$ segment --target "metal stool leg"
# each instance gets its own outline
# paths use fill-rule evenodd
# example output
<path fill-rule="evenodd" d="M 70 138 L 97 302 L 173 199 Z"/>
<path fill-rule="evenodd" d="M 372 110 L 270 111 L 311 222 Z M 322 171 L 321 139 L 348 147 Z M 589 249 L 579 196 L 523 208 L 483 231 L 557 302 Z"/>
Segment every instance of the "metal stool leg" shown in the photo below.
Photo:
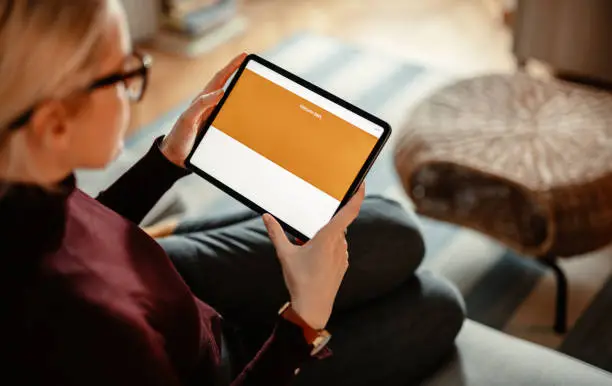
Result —
<path fill-rule="evenodd" d="M 540 261 L 553 270 L 556 279 L 557 285 L 556 308 L 556 312 L 554 326 L 554 331 L 559 334 L 565 334 L 567 331 L 567 319 L 568 297 L 568 287 L 566 275 L 558 264 L 556 256 L 548 256 L 541 259 Z"/>

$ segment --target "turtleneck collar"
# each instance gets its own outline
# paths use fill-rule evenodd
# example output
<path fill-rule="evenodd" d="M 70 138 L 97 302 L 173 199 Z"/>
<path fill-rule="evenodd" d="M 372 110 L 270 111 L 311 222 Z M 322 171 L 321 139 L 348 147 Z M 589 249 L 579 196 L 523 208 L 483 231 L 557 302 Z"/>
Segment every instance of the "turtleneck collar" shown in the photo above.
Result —
<path fill-rule="evenodd" d="M 0 194 L 0 257 L 6 253 L 10 256 L 15 254 L 31 256 L 53 251 L 57 249 L 61 244 L 64 233 L 66 220 L 66 201 L 75 189 L 75 177 L 71 175 L 62 181 L 53 189 L 46 189 L 35 185 L 20 183 L 4 185 Z"/>

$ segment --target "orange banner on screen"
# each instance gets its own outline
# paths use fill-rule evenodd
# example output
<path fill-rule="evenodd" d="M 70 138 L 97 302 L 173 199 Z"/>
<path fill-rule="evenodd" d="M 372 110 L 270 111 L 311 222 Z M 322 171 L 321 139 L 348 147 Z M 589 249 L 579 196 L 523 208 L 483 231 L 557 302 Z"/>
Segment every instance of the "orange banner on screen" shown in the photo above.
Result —
<path fill-rule="evenodd" d="M 376 137 L 249 70 L 245 70 L 213 123 L 214 127 L 338 200 L 342 199 L 375 145 L 377 141 Z"/>

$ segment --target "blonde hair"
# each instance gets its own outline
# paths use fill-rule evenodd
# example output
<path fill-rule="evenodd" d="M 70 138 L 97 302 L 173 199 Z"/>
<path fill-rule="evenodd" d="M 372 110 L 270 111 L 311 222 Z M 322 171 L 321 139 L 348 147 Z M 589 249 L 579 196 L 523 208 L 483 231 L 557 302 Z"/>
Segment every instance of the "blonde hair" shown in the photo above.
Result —
<path fill-rule="evenodd" d="M 64 97 L 91 78 L 99 52 L 98 48 L 109 6 L 107 0 L 3 0 L 0 4 L 0 152 L 4 137 L 8 136 L 7 125 L 41 100 Z"/>

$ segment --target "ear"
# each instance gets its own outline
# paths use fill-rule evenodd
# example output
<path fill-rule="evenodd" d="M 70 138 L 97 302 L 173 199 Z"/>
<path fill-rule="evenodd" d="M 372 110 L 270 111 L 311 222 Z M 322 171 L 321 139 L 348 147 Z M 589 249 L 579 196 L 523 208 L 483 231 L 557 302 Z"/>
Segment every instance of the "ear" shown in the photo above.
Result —
<path fill-rule="evenodd" d="M 55 100 L 50 100 L 41 103 L 38 105 L 27 126 L 28 136 L 31 141 L 44 150 L 61 151 L 67 148 L 70 138 L 70 124 L 68 111 L 61 101 Z"/>

